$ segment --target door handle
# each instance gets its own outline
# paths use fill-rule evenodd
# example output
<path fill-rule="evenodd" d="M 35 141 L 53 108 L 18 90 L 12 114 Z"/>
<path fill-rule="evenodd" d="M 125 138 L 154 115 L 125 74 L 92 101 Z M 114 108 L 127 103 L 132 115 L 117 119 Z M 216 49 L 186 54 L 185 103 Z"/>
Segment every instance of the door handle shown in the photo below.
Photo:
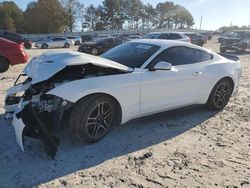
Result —
<path fill-rule="evenodd" d="M 202 72 L 200 71 L 198 71 L 194 73 L 193 76 L 197 77 L 198 76 L 202 74 Z"/>

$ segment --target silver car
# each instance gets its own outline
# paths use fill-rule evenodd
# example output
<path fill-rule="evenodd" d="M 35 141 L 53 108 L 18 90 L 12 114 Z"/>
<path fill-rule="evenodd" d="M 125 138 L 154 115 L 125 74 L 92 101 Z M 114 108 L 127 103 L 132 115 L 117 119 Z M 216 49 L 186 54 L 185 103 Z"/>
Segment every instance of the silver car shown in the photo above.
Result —
<path fill-rule="evenodd" d="M 176 40 L 185 42 L 189 42 L 190 43 L 191 41 L 192 40 L 181 32 L 152 32 L 150 33 L 149 33 L 143 36 L 143 38 L 148 39 L 161 39 L 172 40 Z"/>
<path fill-rule="evenodd" d="M 72 42 L 68 39 L 63 37 L 47 37 L 49 38 L 45 38 L 35 43 L 35 47 L 44 49 L 51 48 L 68 48 L 70 47 Z"/>

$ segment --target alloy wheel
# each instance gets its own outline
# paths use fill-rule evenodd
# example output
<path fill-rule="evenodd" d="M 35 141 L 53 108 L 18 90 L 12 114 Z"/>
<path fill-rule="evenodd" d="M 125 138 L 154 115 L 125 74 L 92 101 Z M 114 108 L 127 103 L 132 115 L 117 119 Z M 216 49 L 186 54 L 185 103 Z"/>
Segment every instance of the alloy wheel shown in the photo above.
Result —
<path fill-rule="evenodd" d="M 227 103 L 228 102 L 231 95 L 231 87 L 229 83 L 224 82 L 220 84 L 217 88 L 215 92 L 214 98 L 214 102 L 216 106 L 220 108 L 220 107 L 224 107 Z"/>
<path fill-rule="evenodd" d="M 87 120 L 86 126 L 88 135 L 94 139 L 97 138 L 101 137 L 108 131 L 112 124 L 113 118 L 113 113 L 114 113 L 111 105 L 106 102 L 100 102 L 94 107 L 89 116 Z"/>

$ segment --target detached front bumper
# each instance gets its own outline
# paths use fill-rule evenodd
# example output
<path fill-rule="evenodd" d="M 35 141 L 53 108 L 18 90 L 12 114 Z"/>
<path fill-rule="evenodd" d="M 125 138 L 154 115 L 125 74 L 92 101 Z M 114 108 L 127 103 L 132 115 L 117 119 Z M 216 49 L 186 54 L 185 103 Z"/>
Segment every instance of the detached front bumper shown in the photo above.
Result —
<path fill-rule="evenodd" d="M 16 140 L 22 151 L 26 150 L 25 149 L 23 137 L 26 136 L 41 139 L 44 144 L 46 153 L 53 158 L 55 157 L 57 149 L 59 142 L 55 134 L 57 130 L 61 125 L 63 115 L 64 111 L 70 104 L 58 97 L 49 95 L 49 96 L 43 94 L 43 97 L 41 99 L 41 94 L 35 94 L 28 97 L 24 95 L 30 90 L 31 84 L 30 80 L 25 82 L 17 85 L 15 85 L 8 90 L 5 100 L 5 107 L 6 113 L 5 118 L 12 118 L 12 124 L 15 130 Z"/>
<path fill-rule="evenodd" d="M 12 123 L 13 127 L 14 125 L 16 140 L 18 144 L 21 148 L 22 151 L 24 151 L 23 136 L 23 131 L 25 127 L 25 125 L 20 117 L 18 119 L 17 114 L 19 113 L 22 111 L 23 107 L 20 106 L 22 106 L 22 102 L 21 100 L 18 106 L 18 107 L 14 113 Z"/>

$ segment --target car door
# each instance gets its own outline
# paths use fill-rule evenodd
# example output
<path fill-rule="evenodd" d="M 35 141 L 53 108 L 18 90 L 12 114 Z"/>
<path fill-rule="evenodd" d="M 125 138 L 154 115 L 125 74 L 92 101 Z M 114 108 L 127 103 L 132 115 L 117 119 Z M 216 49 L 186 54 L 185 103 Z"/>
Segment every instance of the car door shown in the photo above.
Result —
<path fill-rule="evenodd" d="M 58 38 L 52 38 L 50 42 L 49 40 L 49 46 L 54 48 L 57 47 L 58 47 Z"/>
<path fill-rule="evenodd" d="M 204 65 L 200 64 L 196 58 L 196 51 L 191 48 L 179 46 L 180 47 L 173 47 L 165 50 L 158 55 L 146 68 L 143 73 L 141 87 L 141 114 L 149 114 L 153 112 L 162 111 L 167 109 L 171 109 L 193 104 L 198 103 L 200 99 L 199 96 L 201 93 L 200 89 L 205 86 L 203 75 Z M 149 67 L 153 66 L 161 61 L 170 62 L 173 66 L 171 70 L 164 70 L 150 71 Z"/>
<path fill-rule="evenodd" d="M 113 46 L 113 42 L 114 44 L 113 38 L 108 38 L 104 39 L 102 46 L 102 52 L 104 52 L 112 48 Z"/>

